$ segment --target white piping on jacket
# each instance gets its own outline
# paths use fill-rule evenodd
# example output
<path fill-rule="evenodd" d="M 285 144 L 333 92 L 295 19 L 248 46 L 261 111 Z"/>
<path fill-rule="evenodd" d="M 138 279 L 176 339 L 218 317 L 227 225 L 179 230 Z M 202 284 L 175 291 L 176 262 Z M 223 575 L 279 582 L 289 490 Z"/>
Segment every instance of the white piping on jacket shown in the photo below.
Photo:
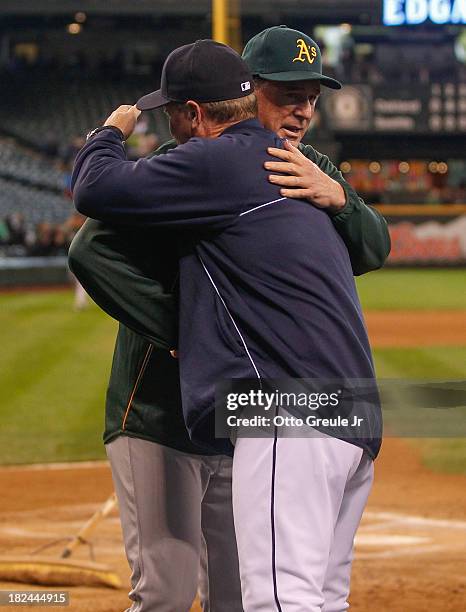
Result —
<path fill-rule="evenodd" d="M 238 216 L 242 216 L 250 213 L 261 208 L 283 200 L 288 199 L 284 197 L 277 199 L 263 204 L 250 209 L 245 211 L 239 214 Z"/>
<path fill-rule="evenodd" d="M 222 303 L 234 326 L 240 338 L 249 359 L 253 367 L 255 372 L 258 379 L 261 380 L 261 377 L 254 361 L 250 353 L 246 343 L 234 319 L 227 306 L 216 285 L 203 261 L 202 256 L 198 255 L 200 261 L 209 279 Z"/>

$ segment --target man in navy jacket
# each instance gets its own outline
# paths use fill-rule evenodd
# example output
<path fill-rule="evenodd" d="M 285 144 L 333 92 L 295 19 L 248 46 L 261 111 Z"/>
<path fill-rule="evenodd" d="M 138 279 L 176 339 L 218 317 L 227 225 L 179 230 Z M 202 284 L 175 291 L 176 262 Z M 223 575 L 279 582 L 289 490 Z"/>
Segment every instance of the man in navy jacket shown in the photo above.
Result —
<path fill-rule="evenodd" d="M 263 165 L 267 147 L 281 148 L 283 142 L 257 122 L 244 100 L 219 117 L 205 103 L 248 98 L 253 85 L 239 57 L 234 61 L 226 48 L 207 40 L 180 48 L 172 82 L 140 102 L 142 110 L 166 104 L 174 133 L 189 141 L 162 157 L 128 163 L 122 142 L 134 129 L 138 111 L 132 107 L 120 107 L 78 154 L 72 181 L 77 210 L 91 217 L 116 224 L 174 228 L 180 235 L 180 372 L 185 420 L 193 440 L 220 453 L 231 450 L 229 441 L 215 439 L 212 428 L 216 381 L 227 378 L 374 378 L 370 350 L 347 251 L 326 213 L 299 200 L 290 200 L 280 194 L 279 187 L 269 182 Z M 235 450 L 234 501 L 244 608 L 248 610 L 322 610 L 340 610 L 346 607 L 352 542 L 372 480 L 372 461 L 380 447 L 380 416 L 376 406 L 363 412 L 373 434 L 370 438 L 319 435 L 316 439 L 238 439 Z M 192 72 L 190 79 L 180 77 L 180 64 Z M 228 70 L 218 70 L 224 60 L 232 61 Z M 193 95 L 185 96 L 187 83 Z M 293 507 L 293 521 L 287 519 Z"/>

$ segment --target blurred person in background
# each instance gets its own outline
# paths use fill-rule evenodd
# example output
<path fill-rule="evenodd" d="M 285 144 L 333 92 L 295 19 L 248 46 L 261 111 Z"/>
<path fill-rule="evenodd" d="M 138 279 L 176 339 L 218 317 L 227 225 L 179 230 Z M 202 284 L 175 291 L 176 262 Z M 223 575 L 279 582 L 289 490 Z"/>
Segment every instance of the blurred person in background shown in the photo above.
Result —
<path fill-rule="evenodd" d="M 54 229 L 54 240 L 53 238 L 54 246 L 54 256 L 66 256 L 68 251 L 69 245 L 67 241 L 67 236 L 66 229 L 64 224 L 57 224 Z"/>
<path fill-rule="evenodd" d="M 168 350 L 175 347 L 177 342 L 176 282 L 178 269 L 175 241 L 167 230 L 116 228 L 100 222 L 88 220 L 74 242 L 70 252 L 70 265 L 99 305 L 120 322 L 107 398 L 105 444 L 111 444 L 119 438 L 142 439 L 139 460 L 146 456 L 140 502 L 159 508 L 159 522 L 166 526 L 158 538 L 165 541 L 164 550 L 150 534 L 142 538 L 140 555 L 149 554 L 156 569 L 151 579 L 153 596 L 166 603 L 168 611 L 175 591 L 179 592 L 181 587 L 169 565 L 180 564 L 191 574 L 191 584 L 197 574 L 199 560 L 184 547 L 186 539 L 203 536 L 205 553 L 201 560 L 200 592 L 204 610 L 241 610 L 240 599 L 226 607 L 217 604 L 218 589 L 213 572 L 227 573 L 226 564 L 230 564 L 229 585 L 238 593 L 238 574 L 231 571 L 237 561 L 230 559 L 233 539 L 231 512 L 231 464 L 229 458 L 222 459 L 222 472 L 212 472 L 205 490 L 198 486 L 195 501 L 190 480 L 202 482 L 209 457 L 189 439 L 182 416 L 177 362 L 169 357 Z M 320 60 L 304 57 L 303 62 L 284 62 L 279 45 L 273 45 L 274 36 L 303 37 L 307 44 L 316 45 L 305 34 L 282 27 L 268 29 L 256 36 L 245 48 L 244 56 L 255 78 L 260 120 L 267 127 L 300 148 L 287 144 L 286 150 L 274 149 L 278 162 L 268 162 L 267 169 L 287 176 L 273 175 L 270 180 L 284 189 L 287 196 L 309 199 L 310 204 L 326 210 L 348 250 L 354 274 L 362 274 L 382 266 L 389 252 L 390 244 L 385 220 L 362 201 L 326 156 L 300 144 L 313 115 L 321 86 L 333 82 L 321 75 Z M 129 557 L 133 573 L 133 591 L 130 597 L 141 604 L 140 557 Z M 185 534 L 169 531 L 170 513 L 175 507 L 178 522 L 185 522 Z M 225 516 L 219 539 L 208 541 L 215 533 L 215 522 Z M 175 140 L 161 146 L 156 154 L 164 154 L 176 145 Z M 192 533 L 194 515 L 200 517 L 197 523 L 198 535 Z M 148 281 L 140 285 L 140 269 L 146 272 Z M 149 340 L 133 331 L 147 330 Z"/>
<path fill-rule="evenodd" d="M 24 246 L 26 243 L 26 234 L 27 234 L 24 215 L 18 212 L 14 212 L 7 216 L 5 220 L 5 223 L 8 234 L 8 245 L 19 245 Z"/>
<path fill-rule="evenodd" d="M 0 245 L 7 245 L 9 240 L 9 232 L 6 220 L 2 219 L 0 219 Z"/>
<path fill-rule="evenodd" d="M 86 218 L 79 213 L 75 212 L 65 222 L 62 226 L 63 238 L 64 245 L 67 253 L 75 236 L 84 223 Z M 74 288 L 74 294 L 73 309 L 77 312 L 84 310 L 89 306 L 89 297 L 84 288 L 74 274 L 70 270 L 69 275 Z"/>
<path fill-rule="evenodd" d="M 28 249 L 28 255 L 34 257 L 44 257 L 54 255 L 56 250 L 55 243 L 55 227 L 49 222 L 41 222 L 36 225 L 34 237 Z"/>

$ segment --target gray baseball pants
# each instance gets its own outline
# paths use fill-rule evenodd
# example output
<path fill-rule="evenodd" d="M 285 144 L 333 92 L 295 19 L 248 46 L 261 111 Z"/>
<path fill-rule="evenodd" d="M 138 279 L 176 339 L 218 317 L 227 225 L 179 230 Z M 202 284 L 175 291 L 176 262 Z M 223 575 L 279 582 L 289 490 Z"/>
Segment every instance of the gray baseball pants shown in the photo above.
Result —
<path fill-rule="evenodd" d="M 360 448 L 352 444 L 320 434 L 311 438 L 288 437 L 271 438 L 256 438 L 238 437 L 236 441 L 233 468 L 233 503 L 240 567 L 244 612 L 342 612 L 347 610 L 354 537 L 360 522 L 373 480 L 373 462 Z"/>
<path fill-rule="evenodd" d="M 130 598 L 133 602 L 129 612 L 188 612 L 199 586 L 202 606 L 205 612 L 242 612 L 237 552 L 232 513 L 231 484 L 232 459 L 224 456 L 207 456 L 184 453 L 156 443 L 126 436 L 121 436 L 106 445 L 119 504 L 125 549 L 132 572 Z"/>

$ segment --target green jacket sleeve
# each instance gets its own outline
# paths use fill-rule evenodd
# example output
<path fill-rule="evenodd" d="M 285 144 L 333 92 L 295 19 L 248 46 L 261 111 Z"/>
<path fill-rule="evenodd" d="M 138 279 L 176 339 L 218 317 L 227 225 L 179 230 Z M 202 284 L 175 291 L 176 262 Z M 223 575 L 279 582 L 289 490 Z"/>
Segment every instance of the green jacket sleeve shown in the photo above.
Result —
<path fill-rule="evenodd" d="M 176 277 L 178 264 L 174 249 L 174 240 L 162 235 L 141 235 L 141 230 L 133 233 L 128 230 L 116 230 L 101 222 L 88 219 L 73 240 L 69 252 L 69 267 L 92 298 L 105 312 L 133 331 L 143 336 L 159 348 L 170 350 L 177 346 L 177 311 L 176 300 L 171 291 L 173 282 Z"/>
<path fill-rule="evenodd" d="M 310 145 L 299 145 L 299 150 L 329 176 L 341 184 L 346 194 L 346 204 L 342 211 L 332 216 L 332 221 L 337 231 L 343 240 L 348 250 L 354 275 L 359 275 L 382 267 L 390 251 L 391 246 L 387 223 L 383 216 L 374 208 L 366 204 L 344 178 L 328 157 L 318 152 Z"/>

